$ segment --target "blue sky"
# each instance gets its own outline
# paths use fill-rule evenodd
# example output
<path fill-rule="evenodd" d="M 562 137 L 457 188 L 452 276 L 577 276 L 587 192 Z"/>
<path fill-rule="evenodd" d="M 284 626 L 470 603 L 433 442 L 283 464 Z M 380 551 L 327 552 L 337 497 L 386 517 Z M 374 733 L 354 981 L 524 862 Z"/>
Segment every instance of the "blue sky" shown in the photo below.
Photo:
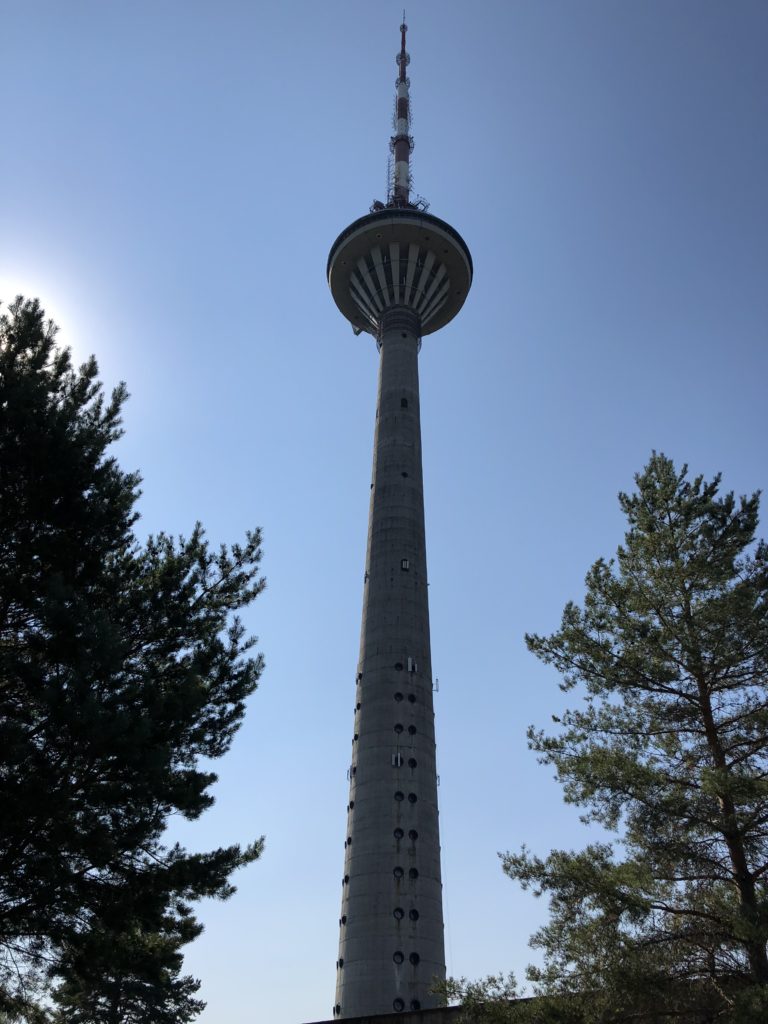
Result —
<path fill-rule="evenodd" d="M 108 386 L 125 379 L 132 395 L 118 457 L 144 476 L 140 531 L 186 532 L 200 518 L 214 542 L 237 539 L 252 525 L 264 527 L 268 589 L 247 616 L 268 666 L 231 753 L 220 764 L 216 804 L 202 821 L 174 830 L 193 848 L 267 836 L 264 858 L 239 876 L 230 902 L 202 907 L 206 933 L 188 950 L 187 967 L 203 979 L 204 1024 L 295 1024 L 329 1017 L 332 1002 L 376 384 L 376 347 L 367 335 L 356 339 L 331 302 L 324 276 L 327 251 L 340 230 L 384 195 L 401 7 L 390 0 L 259 2 L 1 0 L 0 75 L 5 114 L 0 179 L 0 297 L 38 295 L 79 357 L 95 352 Z M 768 6 L 761 0 L 480 0 L 411 0 L 408 11 L 417 191 L 464 236 L 474 254 L 475 282 L 460 317 L 421 349 L 422 404 L 433 658 L 441 688 L 436 701 L 448 969 L 470 977 L 507 968 L 523 974 L 529 936 L 547 909 L 503 877 L 495 853 L 525 843 L 538 852 L 583 845 L 589 835 L 526 745 L 525 729 L 563 708 L 556 676 L 526 654 L 522 633 L 554 629 L 566 600 L 580 597 L 588 565 L 615 550 L 624 532 L 616 498 L 656 448 L 741 493 L 765 486 L 768 266 Z"/>

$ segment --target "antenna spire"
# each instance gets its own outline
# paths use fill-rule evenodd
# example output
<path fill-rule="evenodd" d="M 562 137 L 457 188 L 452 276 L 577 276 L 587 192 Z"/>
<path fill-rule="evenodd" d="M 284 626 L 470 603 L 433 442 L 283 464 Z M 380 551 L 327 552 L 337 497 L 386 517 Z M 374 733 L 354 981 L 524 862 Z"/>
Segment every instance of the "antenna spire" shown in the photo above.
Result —
<path fill-rule="evenodd" d="M 401 47 L 396 59 L 399 70 L 396 86 L 395 133 L 391 140 L 391 150 L 394 156 L 394 172 L 392 192 L 387 205 L 398 207 L 411 207 L 410 196 L 411 181 L 410 168 L 410 155 L 414 144 L 410 131 L 411 121 L 409 95 L 409 80 L 405 71 L 411 60 L 406 50 L 406 38 L 407 28 L 404 9 L 401 27 Z"/>

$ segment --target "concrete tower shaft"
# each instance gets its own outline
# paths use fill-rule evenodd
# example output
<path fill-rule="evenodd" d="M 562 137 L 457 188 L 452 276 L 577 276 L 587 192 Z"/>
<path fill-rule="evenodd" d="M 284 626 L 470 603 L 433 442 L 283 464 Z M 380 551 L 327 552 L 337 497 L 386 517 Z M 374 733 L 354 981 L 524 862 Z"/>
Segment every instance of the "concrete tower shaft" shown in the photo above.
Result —
<path fill-rule="evenodd" d="M 422 469 L 418 356 L 422 337 L 449 323 L 463 305 L 472 281 L 472 260 L 466 244 L 451 226 L 414 205 L 401 189 L 387 205 L 374 203 L 375 211 L 353 222 L 332 245 L 326 272 L 334 301 L 356 331 L 374 334 L 379 348 L 379 374 L 361 634 L 355 701 L 334 1017 L 346 1018 L 429 1008 L 437 1004 L 430 988 L 445 975 L 437 786 Z M 405 29 L 402 25 L 399 87 L 405 82 Z"/>
<path fill-rule="evenodd" d="M 379 383 L 360 649 L 358 669 L 336 997 L 337 1014 L 351 1016 L 435 1005 L 429 992 L 433 979 L 445 974 L 437 803 L 434 725 L 422 477 L 418 368 L 419 331 L 417 318 L 410 309 L 394 308 L 385 313 L 381 327 Z"/>

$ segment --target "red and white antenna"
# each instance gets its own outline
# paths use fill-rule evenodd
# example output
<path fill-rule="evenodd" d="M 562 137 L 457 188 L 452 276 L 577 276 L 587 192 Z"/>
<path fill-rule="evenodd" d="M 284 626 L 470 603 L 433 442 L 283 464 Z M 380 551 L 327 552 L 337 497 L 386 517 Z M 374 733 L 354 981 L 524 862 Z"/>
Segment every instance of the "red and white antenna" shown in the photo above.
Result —
<path fill-rule="evenodd" d="M 391 150 L 394 156 L 394 169 L 392 193 L 388 205 L 399 207 L 411 206 L 410 197 L 411 180 L 410 175 L 410 154 L 414 145 L 410 130 L 411 123 L 409 95 L 409 80 L 405 71 L 411 59 L 406 51 L 406 38 L 407 28 L 404 9 L 401 27 L 401 48 L 396 58 L 399 70 L 396 86 L 395 133 L 391 140 Z"/>

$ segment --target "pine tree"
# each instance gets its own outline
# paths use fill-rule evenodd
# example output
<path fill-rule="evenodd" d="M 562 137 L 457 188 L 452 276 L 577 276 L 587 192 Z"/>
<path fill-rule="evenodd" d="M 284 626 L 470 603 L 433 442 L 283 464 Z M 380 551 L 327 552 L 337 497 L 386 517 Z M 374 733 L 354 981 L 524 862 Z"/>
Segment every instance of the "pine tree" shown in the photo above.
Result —
<path fill-rule="evenodd" d="M 524 851 L 502 858 L 506 874 L 550 899 L 551 919 L 531 940 L 544 954 L 544 967 L 530 973 L 544 999 L 538 1006 L 539 1019 L 560 1019 L 564 1010 L 583 1021 L 764 1022 L 768 1014 L 768 547 L 753 543 L 758 520 L 758 494 L 735 501 L 733 494 L 720 495 L 720 477 L 688 479 L 687 468 L 677 471 L 670 460 L 654 453 L 631 495 L 618 496 L 629 528 L 614 561 L 598 560 L 588 573 L 583 607 L 567 604 L 560 629 L 550 637 L 526 636 L 530 651 L 562 673 L 562 690 L 573 695 L 578 704 L 557 719 L 553 736 L 531 728 L 528 739 L 543 763 L 554 766 L 567 800 L 584 809 L 583 819 L 618 835 L 615 842 L 596 842 L 580 852 L 555 851 L 543 859 Z"/>
<path fill-rule="evenodd" d="M 95 1024 L 142 1022 L 169 1024 L 191 1020 L 201 1008 L 195 979 L 181 976 L 181 947 L 201 931 L 191 905 L 202 896 L 225 898 L 232 893 L 231 872 L 259 856 L 261 841 L 196 855 L 162 840 L 171 814 L 195 820 L 213 801 L 209 789 L 217 777 L 200 762 L 224 755 L 242 719 L 245 699 L 255 689 L 263 665 L 236 614 L 261 592 L 259 531 L 248 532 L 245 542 L 211 551 L 198 524 L 187 539 L 160 534 L 141 543 L 134 532 L 139 477 L 122 471 L 108 449 L 121 434 L 120 412 L 127 396 L 122 385 L 106 401 L 93 358 L 76 371 L 37 302 L 18 299 L 0 320 L 0 947 L 0 1019 Z"/>

